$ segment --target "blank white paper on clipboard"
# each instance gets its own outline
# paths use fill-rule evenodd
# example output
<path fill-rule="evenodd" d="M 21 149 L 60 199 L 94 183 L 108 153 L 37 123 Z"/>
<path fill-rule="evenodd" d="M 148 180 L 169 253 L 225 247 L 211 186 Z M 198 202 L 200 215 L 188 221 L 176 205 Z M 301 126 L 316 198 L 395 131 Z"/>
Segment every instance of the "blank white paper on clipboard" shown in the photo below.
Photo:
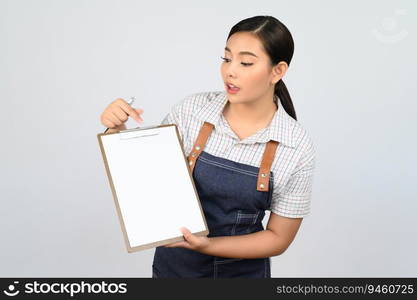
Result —
<path fill-rule="evenodd" d="M 131 129 L 110 133 L 97 135 L 121 226 L 128 252 L 132 252 L 151 248 L 177 241 L 183 241 L 183 237 L 180 231 L 180 227 L 185 226 L 193 233 L 200 236 L 208 236 L 208 230 L 206 221 L 190 171 L 177 128 L 175 124 L 169 124 Z"/>

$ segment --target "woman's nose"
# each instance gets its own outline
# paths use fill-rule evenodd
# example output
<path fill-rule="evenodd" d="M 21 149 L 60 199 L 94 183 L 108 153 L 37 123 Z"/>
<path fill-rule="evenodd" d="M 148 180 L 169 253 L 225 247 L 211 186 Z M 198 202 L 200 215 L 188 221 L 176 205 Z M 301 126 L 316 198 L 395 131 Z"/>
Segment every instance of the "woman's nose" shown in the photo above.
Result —
<path fill-rule="evenodd" d="M 226 77 L 235 77 L 236 75 L 236 68 L 232 63 L 227 66 L 225 72 L 226 70 Z"/>

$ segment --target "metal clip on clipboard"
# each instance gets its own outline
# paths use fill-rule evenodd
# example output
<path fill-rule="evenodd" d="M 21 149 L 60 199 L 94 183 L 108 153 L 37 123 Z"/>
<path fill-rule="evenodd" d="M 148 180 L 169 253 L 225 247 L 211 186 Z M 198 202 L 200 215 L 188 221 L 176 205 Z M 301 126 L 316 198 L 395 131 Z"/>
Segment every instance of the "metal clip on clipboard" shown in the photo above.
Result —
<path fill-rule="evenodd" d="M 123 130 L 119 132 L 119 136 L 121 140 L 123 140 L 141 137 L 151 136 L 158 135 L 160 131 L 158 127 L 160 126 L 156 125 L 150 125 L 152 126 L 135 127 L 137 128 Z"/>

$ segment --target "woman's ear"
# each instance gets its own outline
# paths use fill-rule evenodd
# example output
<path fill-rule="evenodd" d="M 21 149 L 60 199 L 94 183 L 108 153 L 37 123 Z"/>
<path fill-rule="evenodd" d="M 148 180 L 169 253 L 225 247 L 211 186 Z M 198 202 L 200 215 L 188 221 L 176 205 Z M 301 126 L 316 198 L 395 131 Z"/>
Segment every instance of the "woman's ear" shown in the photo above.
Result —
<path fill-rule="evenodd" d="M 286 62 L 282 61 L 280 62 L 274 66 L 272 71 L 273 73 L 272 80 L 272 84 L 274 84 L 278 82 L 285 74 L 288 68 L 288 64 Z"/>

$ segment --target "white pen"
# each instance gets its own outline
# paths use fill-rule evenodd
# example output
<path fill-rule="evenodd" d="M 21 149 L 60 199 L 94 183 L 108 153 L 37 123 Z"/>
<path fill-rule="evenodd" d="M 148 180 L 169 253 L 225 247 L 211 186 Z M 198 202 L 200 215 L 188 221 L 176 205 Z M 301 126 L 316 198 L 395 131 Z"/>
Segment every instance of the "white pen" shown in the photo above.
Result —
<path fill-rule="evenodd" d="M 131 96 L 127 103 L 131 106 L 135 100 L 135 99 L 134 95 L 132 98 Z M 110 129 L 108 128 L 103 132 L 105 133 Z"/>
<path fill-rule="evenodd" d="M 135 100 L 135 97 L 131 97 L 127 103 L 130 105 L 132 105 Z"/>

